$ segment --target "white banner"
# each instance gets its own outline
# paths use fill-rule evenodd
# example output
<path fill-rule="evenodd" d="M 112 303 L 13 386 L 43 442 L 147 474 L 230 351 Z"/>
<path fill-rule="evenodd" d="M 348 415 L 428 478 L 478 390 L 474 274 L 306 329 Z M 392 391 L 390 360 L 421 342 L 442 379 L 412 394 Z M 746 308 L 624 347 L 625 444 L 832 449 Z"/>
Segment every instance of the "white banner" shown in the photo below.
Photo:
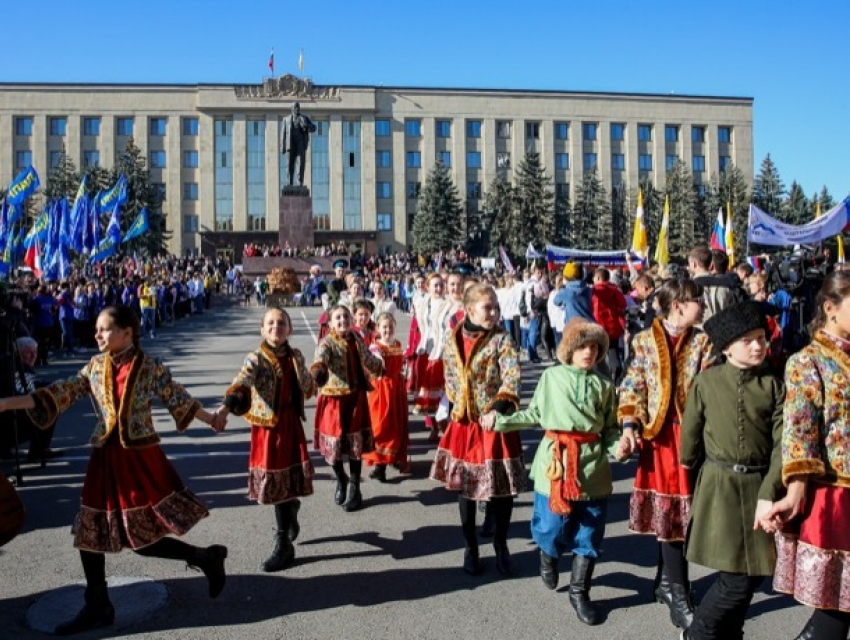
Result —
<path fill-rule="evenodd" d="M 555 265 L 562 265 L 569 261 L 578 263 L 589 264 L 600 266 L 619 266 L 627 264 L 626 255 L 628 252 L 632 261 L 639 264 L 641 260 L 637 254 L 625 250 L 613 251 L 588 251 L 565 248 L 551 245 L 547 245 L 546 250 L 548 262 Z"/>
<path fill-rule="evenodd" d="M 747 241 L 764 245 L 779 246 L 791 246 L 801 244 L 816 244 L 841 233 L 848 224 L 848 206 L 850 198 L 847 198 L 822 216 L 808 223 L 801 225 L 793 225 L 784 223 L 769 215 L 754 205 L 750 205 L 747 235 Z"/>
<path fill-rule="evenodd" d="M 481 267 L 484 269 L 488 269 L 495 270 L 496 258 L 481 258 Z"/>

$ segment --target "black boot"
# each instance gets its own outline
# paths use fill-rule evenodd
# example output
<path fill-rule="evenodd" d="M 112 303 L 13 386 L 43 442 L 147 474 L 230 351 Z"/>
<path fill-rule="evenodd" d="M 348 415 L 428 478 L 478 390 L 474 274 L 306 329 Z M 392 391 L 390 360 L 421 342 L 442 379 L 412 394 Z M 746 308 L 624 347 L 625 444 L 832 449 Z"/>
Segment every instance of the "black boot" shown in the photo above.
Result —
<path fill-rule="evenodd" d="M 348 476 L 343 473 L 343 474 L 337 476 L 337 484 L 334 499 L 336 504 L 342 506 L 346 501 L 349 482 Z"/>
<path fill-rule="evenodd" d="M 489 503 L 484 503 L 485 505 L 483 521 L 479 529 L 479 533 L 482 537 L 487 538 L 493 537 L 495 532 L 495 523 L 491 508 L 489 507 Z"/>
<path fill-rule="evenodd" d="M 297 538 L 300 532 L 300 525 L 297 517 L 301 505 L 300 500 L 296 499 L 289 503 L 288 502 L 289 510 L 289 523 L 287 529 L 286 529 L 289 541 L 294 542 Z"/>
<path fill-rule="evenodd" d="M 113 625 L 115 613 L 114 608 L 109 599 L 106 582 L 87 586 L 85 592 L 85 606 L 73 620 L 56 627 L 54 634 L 64 636 L 71 635 L 97 628 Z"/>
<path fill-rule="evenodd" d="M 478 550 L 477 548 L 473 549 L 474 548 L 466 547 L 464 555 L 463 569 L 467 574 L 475 576 L 480 575 L 484 570 L 483 564 L 480 562 Z"/>
<path fill-rule="evenodd" d="M 669 583 L 669 591 L 670 599 L 667 603 L 670 613 L 671 622 L 678 628 L 687 629 L 692 625 L 694 614 L 694 609 L 691 601 L 688 586 L 675 583 Z"/>
<path fill-rule="evenodd" d="M 571 582 L 569 588 L 569 600 L 580 621 L 591 626 L 599 624 L 602 620 L 595 605 L 589 599 L 590 582 L 595 564 L 595 559 L 578 555 L 574 555 L 572 563 Z"/>
<path fill-rule="evenodd" d="M 503 575 L 510 575 L 512 568 L 511 557 L 507 545 L 504 543 L 494 543 L 494 548 L 496 560 L 496 566 L 499 573 Z"/>
<path fill-rule="evenodd" d="M 189 565 L 199 569 L 204 573 L 208 580 L 209 590 L 209 596 L 214 599 L 220 594 L 224 587 L 226 582 L 226 576 L 224 562 L 228 554 L 228 548 L 222 545 L 214 545 L 204 548 L 196 548 L 187 561 Z"/>
<path fill-rule="evenodd" d="M 285 531 L 277 531 L 275 546 L 272 555 L 263 562 L 262 566 L 263 572 L 275 572 L 284 570 L 293 564 L 295 557 L 295 550 L 287 532 Z"/>
<path fill-rule="evenodd" d="M 386 472 L 386 465 L 378 464 L 372 471 L 369 476 L 371 479 L 375 479 L 382 483 L 387 483 Z"/>
<path fill-rule="evenodd" d="M 850 625 L 850 614 L 837 611 L 819 610 L 815 610 L 804 628 L 794 640 L 825 640 L 846 639 Z"/>
<path fill-rule="evenodd" d="M 343 507 L 346 512 L 352 512 L 358 510 L 362 505 L 362 495 L 359 487 L 360 481 L 359 477 L 352 476 L 349 483 L 345 501 Z"/>
<path fill-rule="evenodd" d="M 553 590 L 557 588 L 559 579 L 558 563 L 559 559 L 556 557 L 552 557 L 547 554 L 541 548 L 540 553 L 540 575 L 544 584 L 548 589 Z"/>

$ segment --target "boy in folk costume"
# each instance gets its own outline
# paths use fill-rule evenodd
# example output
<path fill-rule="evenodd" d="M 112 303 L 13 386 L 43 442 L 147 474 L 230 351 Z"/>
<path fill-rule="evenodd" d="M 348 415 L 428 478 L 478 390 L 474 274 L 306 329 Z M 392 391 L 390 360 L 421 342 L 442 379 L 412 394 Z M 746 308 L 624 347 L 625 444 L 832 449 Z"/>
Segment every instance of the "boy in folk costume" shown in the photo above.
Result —
<path fill-rule="evenodd" d="M 681 461 L 686 468 L 702 466 L 695 486 L 686 549 L 686 559 L 721 572 L 696 610 L 693 622 L 681 637 L 699 640 L 732 640 L 742 638 L 745 618 L 754 593 L 765 577 L 773 574 L 776 557 L 773 538 L 759 528 L 760 520 L 784 491 L 782 485 L 781 437 L 783 426 L 784 385 L 764 364 L 767 353 L 766 320 L 761 304 L 753 300 L 737 304 L 718 312 L 705 322 L 704 328 L 714 347 L 726 356 L 726 363 L 707 370 L 697 376 L 689 393 L 682 424 Z"/>
<path fill-rule="evenodd" d="M 580 621 L 591 626 L 601 623 L 600 614 L 589 598 L 590 583 L 605 531 L 608 498 L 613 490 L 612 473 L 607 456 L 619 454 L 620 429 L 616 417 L 616 394 L 613 382 L 594 371 L 594 367 L 604 361 L 610 341 L 603 327 L 576 317 L 567 327 L 557 350 L 557 356 L 562 366 L 548 368 L 542 374 L 529 407 L 512 415 L 497 417 L 495 431 L 506 432 L 542 425 L 546 431 L 535 456 L 530 475 L 534 483 L 534 511 L 531 522 L 532 535 L 540 550 L 540 575 L 546 587 L 554 590 L 558 585 L 558 558 L 567 551 L 573 554 L 569 599 Z"/>
<path fill-rule="evenodd" d="M 257 504 L 273 504 L 277 526 L 276 541 L 272 555 L 262 563 L 262 569 L 267 572 L 281 571 L 291 565 L 295 557 L 293 542 L 300 531 L 297 516 L 300 505 L 299 498 L 313 494 L 312 480 L 313 472 L 302 425 L 305 400 L 313 396 L 316 388 L 301 352 L 287 343 L 293 328 L 288 313 L 283 309 L 269 308 L 264 315 L 261 330 L 263 341 L 258 349 L 248 354 L 241 370 L 226 393 L 221 412 L 242 416 L 251 424 L 248 494 Z"/>
<path fill-rule="evenodd" d="M 374 447 L 368 404 L 367 393 L 372 387 L 369 381 L 369 375 L 379 376 L 384 373 L 384 365 L 381 359 L 369 351 L 360 335 L 352 329 L 351 313 L 347 307 L 339 304 L 328 311 L 330 332 L 317 346 L 315 358 L 310 371 L 320 390 L 315 416 L 314 446 L 332 467 L 337 479 L 335 502 L 348 512 L 358 510 L 362 504 L 360 484 L 363 454 L 372 451 Z M 342 456 L 348 455 L 350 476 L 345 475 Z"/>

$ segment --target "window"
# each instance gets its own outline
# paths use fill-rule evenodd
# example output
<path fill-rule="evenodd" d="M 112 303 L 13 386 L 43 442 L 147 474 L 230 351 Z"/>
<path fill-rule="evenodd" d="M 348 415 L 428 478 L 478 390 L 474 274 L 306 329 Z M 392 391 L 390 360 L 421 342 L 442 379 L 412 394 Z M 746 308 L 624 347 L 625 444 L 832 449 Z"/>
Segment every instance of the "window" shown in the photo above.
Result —
<path fill-rule="evenodd" d="M 616 170 L 621 171 L 625 170 L 625 158 L 624 154 L 612 154 L 611 159 L 611 166 L 612 170 Z"/>
<path fill-rule="evenodd" d="M 66 136 L 66 126 L 67 122 L 66 118 L 62 117 L 52 117 L 49 124 L 50 130 L 50 135 L 55 136 Z"/>
<path fill-rule="evenodd" d="M 725 172 L 731 164 L 731 157 L 727 155 L 720 155 L 719 158 L 719 168 L 721 172 Z"/>
<path fill-rule="evenodd" d="M 611 141 L 623 141 L 625 132 L 625 125 L 622 123 L 611 123 Z"/>
<path fill-rule="evenodd" d="M 391 152 L 386 150 L 380 150 L 376 152 L 376 168 L 391 168 Z"/>
<path fill-rule="evenodd" d="M 666 169 L 668 172 L 674 170 L 677 163 L 678 163 L 679 159 L 678 155 L 674 154 L 666 154 Z"/>
<path fill-rule="evenodd" d="M 19 136 L 32 136 L 32 131 L 33 119 L 30 117 L 16 117 L 15 120 L 15 134 Z"/>
<path fill-rule="evenodd" d="M 187 117 L 182 119 L 182 136 L 197 136 L 199 131 L 199 122 L 198 118 L 191 117 Z"/>
<path fill-rule="evenodd" d="M 83 119 L 83 135 L 90 136 L 99 136 L 100 130 L 100 117 L 87 117 Z"/>
<path fill-rule="evenodd" d="M 638 141 L 652 141 L 652 126 L 647 124 L 638 124 Z"/>
<path fill-rule="evenodd" d="M 692 143 L 701 143 L 705 142 L 705 126 L 692 126 Z"/>
<path fill-rule="evenodd" d="M 467 183 L 467 199 L 481 199 L 481 182 L 472 181 Z"/>
<path fill-rule="evenodd" d="M 511 121 L 498 121 L 496 124 L 497 133 L 497 137 L 501 138 L 506 139 L 511 137 Z"/>
<path fill-rule="evenodd" d="M 417 119 L 418 120 L 406 120 L 406 135 L 409 137 L 421 137 L 421 121 Z"/>
<path fill-rule="evenodd" d="M 199 165 L 199 151 L 188 150 L 183 152 L 183 164 L 184 168 L 197 168 Z"/>
<path fill-rule="evenodd" d="M 526 139 L 539 139 L 540 123 L 538 122 L 525 122 L 526 135 Z"/>
<path fill-rule="evenodd" d="M 569 170 L 569 153 L 555 153 L 555 169 L 560 170 Z"/>
<path fill-rule="evenodd" d="M 652 171 L 652 154 L 639 154 L 639 171 Z"/>
<path fill-rule="evenodd" d="M 591 141 L 596 140 L 597 136 L 597 123 L 583 123 L 582 128 L 582 133 L 583 139 L 587 141 Z"/>
<path fill-rule="evenodd" d="M 437 161 L 444 165 L 446 167 L 451 167 L 451 152 L 447 151 L 437 151 Z"/>
<path fill-rule="evenodd" d="M 166 164 L 166 152 L 163 150 L 155 150 L 151 151 L 150 158 L 151 156 L 150 165 L 152 169 L 160 169 L 165 168 Z"/>
<path fill-rule="evenodd" d="M 706 195 L 706 189 L 705 185 L 701 184 L 700 185 L 696 185 L 697 195 L 703 199 Z"/>
<path fill-rule="evenodd" d="M 554 135 L 557 140 L 567 140 L 569 136 L 569 124 L 565 122 L 556 122 L 554 125 Z"/>
<path fill-rule="evenodd" d="M 198 183 L 194 182 L 184 182 L 183 185 L 183 199 L 189 201 L 198 201 Z"/>
<path fill-rule="evenodd" d="M 377 196 L 378 199 L 389 199 L 392 197 L 391 190 L 391 182 L 382 181 L 382 182 L 376 182 Z"/>
<path fill-rule="evenodd" d="M 467 152 L 467 168 L 481 168 L 481 152 Z"/>
<path fill-rule="evenodd" d="M 56 168 L 62 164 L 62 160 L 65 154 L 61 151 L 50 151 L 50 168 Z"/>
<path fill-rule="evenodd" d="M 497 168 L 502 169 L 509 169 L 511 165 L 511 157 L 509 152 L 498 152 L 496 156 L 496 160 Z"/>
<path fill-rule="evenodd" d="M 421 168 L 421 152 L 407 152 L 406 157 L 406 166 L 409 168 Z"/>
<path fill-rule="evenodd" d="M 377 213 L 377 229 L 380 231 L 388 231 L 392 230 L 392 214 L 388 213 Z"/>
<path fill-rule="evenodd" d="M 584 153 L 583 164 L 584 171 L 591 171 L 596 169 L 597 163 L 597 153 Z"/>
<path fill-rule="evenodd" d="M 100 159 L 99 156 L 99 151 L 83 151 L 83 163 L 84 167 L 98 167 Z"/>
<path fill-rule="evenodd" d="M 187 214 L 183 216 L 184 225 L 183 223 L 183 229 L 184 233 L 196 233 L 198 230 L 198 216 L 196 215 Z"/>
<path fill-rule="evenodd" d="M 157 194 L 162 202 L 166 202 L 166 187 L 165 183 L 155 182 L 151 182 L 150 185 L 151 189 Z"/>
<path fill-rule="evenodd" d="M 447 138 L 451 136 L 451 122 L 447 120 L 436 120 L 436 136 L 438 137 Z"/>
<path fill-rule="evenodd" d="M 679 127 L 675 125 L 665 125 L 665 141 L 669 143 L 674 143 L 678 142 L 679 138 Z"/>
<path fill-rule="evenodd" d="M 718 127 L 718 143 L 731 143 L 731 127 L 726 126 Z"/>
<path fill-rule="evenodd" d="M 132 136 L 134 129 L 134 119 L 131 117 L 118 117 L 116 123 L 116 131 L 117 135 L 122 136 Z"/>
<path fill-rule="evenodd" d="M 555 183 L 555 193 L 557 200 L 568 201 L 570 196 L 570 187 L 569 183 Z"/>
<path fill-rule="evenodd" d="M 386 119 L 377 119 L 375 122 L 375 135 L 378 137 L 386 137 L 390 136 L 391 131 L 390 120 Z"/>
<path fill-rule="evenodd" d="M 421 182 L 414 182 L 410 181 L 412 182 L 407 182 L 407 199 L 419 199 L 421 192 Z"/>
<path fill-rule="evenodd" d="M 24 169 L 32 165 L 32 152 L 28 150 L 23 151 L 17 151 L 15 156 L 16 160 L 16 169 Z"/>
<path fill-rule="evenodd" d="M 692 168 L 693 172 L 705 172 L 705 157 L 701 155 L 694 155 L 693 157 Z"/>
<path fill-rule="evenodd" d="M 481 138 L 481 120 L 468 120 L 466 123 L 466 133 L 467 137 L 472 138 Z"/>
<path fill-rule="evenodd" d="M 150 119 L 150 128 L 149 132 L 151 136 L 166 136 L 166 128 L 167 124 L 166 119 L 167 118 L 158 117 Z"/>

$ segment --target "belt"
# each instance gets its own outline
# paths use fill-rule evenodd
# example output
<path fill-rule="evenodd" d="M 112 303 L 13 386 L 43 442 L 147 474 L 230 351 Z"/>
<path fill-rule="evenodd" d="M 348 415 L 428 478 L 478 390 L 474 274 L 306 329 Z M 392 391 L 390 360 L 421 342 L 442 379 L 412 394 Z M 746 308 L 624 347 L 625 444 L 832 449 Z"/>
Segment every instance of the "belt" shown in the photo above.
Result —
<path fill-rule="evenodd" d="M 738 463 L 731 463 L 718 460 L 706 455 L 706 460 L 707 460 L 719 466 L 730 469 L 736 473 L 743 474 L 756 473 L 769 470 L 769 465 L 760 465 L 750 466 Z"/>

